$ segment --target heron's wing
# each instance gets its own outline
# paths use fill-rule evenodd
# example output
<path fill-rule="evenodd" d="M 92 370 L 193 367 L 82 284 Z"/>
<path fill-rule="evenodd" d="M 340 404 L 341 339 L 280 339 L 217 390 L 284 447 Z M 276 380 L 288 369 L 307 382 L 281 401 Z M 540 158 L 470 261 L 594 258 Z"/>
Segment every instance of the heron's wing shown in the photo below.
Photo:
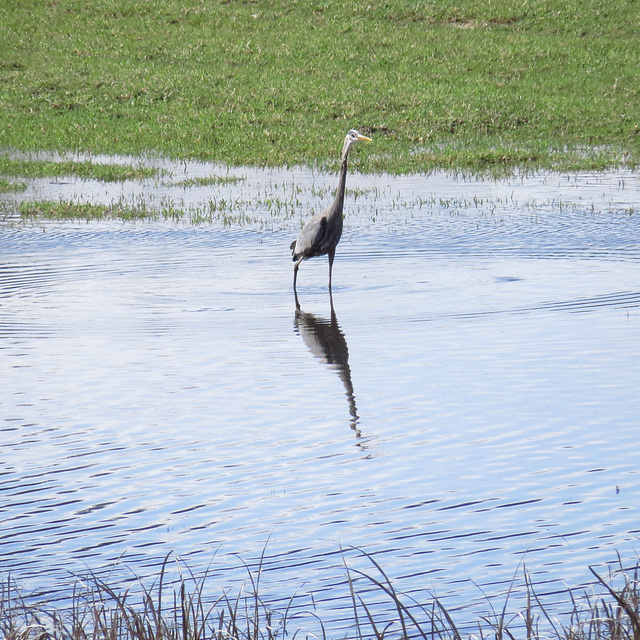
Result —
<path fill-rule="evenodd" d="M 303 255 L 310 257 L 318 254 L 317 252 L 323 250 L 321 249 L 327 230 L 327 219 L 324 212 L 313 217 L 305 224 L 300 233 L 294 247 L 294 257 Z"/>

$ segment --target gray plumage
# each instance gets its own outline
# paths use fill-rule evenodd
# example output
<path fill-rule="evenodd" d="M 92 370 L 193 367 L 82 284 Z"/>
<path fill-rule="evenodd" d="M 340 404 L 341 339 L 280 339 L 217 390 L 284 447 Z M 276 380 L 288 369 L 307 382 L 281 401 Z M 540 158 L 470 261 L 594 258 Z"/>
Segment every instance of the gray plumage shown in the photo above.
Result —
<path fill-rule="evenodd" d="M 332 204 L 320 213 L 312 217 L 303 227 L 297 239 L 291 245 L 294 267 L 294 279 L 293 286 L 296 290 L 297 273 L 301 262 L 310 258 L 323 255 L 328 255 L 329 265 L 329 290 L 331 290 L 332 276 L 332 269 L 336 247 L 341 237 L 343 225 L 343 211 L 347 166 L 348 151 L 352 143 L 360 141 L 372 141 L 368 137 L 361 135 L 357 130 L 350 130 L 346 136 L 341 157 L 341 166 L 336 194 Z"/>

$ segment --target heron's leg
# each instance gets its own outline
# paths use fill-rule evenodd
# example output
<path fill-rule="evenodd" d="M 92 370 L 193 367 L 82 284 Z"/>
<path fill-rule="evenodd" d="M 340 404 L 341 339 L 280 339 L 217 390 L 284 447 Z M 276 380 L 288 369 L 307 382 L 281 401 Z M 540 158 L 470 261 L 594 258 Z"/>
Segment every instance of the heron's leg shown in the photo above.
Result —
<path fill-rule="evenodd" d="M 332 287 L 332 268 L 334 260 L 335 254 L 335 247 L 328 252 L 329 266 L 329 290 L 331 293 Z"/>
<path fill-rule="evenodd" d="M 297 275 L 299 266 L 303 259 L 302 257 L 295 263 L 294 268 L 294 275 L 293 284 L 294 292 L 296 289 Z"/>
<path fill-rule="evenodd" d="M 296 285 L 298 268 L 302 259 L 300 259 L 295 263 L 294 268 L 294 274 L 293 287 L 296 309 L 299 310 L 300 306 L 298 298 Z"/>

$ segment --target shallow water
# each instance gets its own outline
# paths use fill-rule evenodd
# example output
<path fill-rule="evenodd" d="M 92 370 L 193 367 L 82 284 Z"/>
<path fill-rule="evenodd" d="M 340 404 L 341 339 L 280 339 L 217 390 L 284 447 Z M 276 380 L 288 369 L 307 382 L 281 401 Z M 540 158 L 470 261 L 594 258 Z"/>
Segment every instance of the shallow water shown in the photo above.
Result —
<path fill-rule="evenodd" d="M 0 228 L 1 505 L 0 566 L 25 589 L 64 599 L 75 577 L 93 571 L 117 582 L 156 576 L 166 553 L 173 552 L 197 574 L 210 566 L 213 594 L 247 580 L 240 558 L 254 565 L 266 545 L 262 595 L 276 602 L 313 591 L 321 618 L 338 630 L 351 624 L 341 548 L 358 547 L 374 555 L 398 589 L 425 603 L 433 592 L 465 622 L 489 610 L 486 598 L 501 600 L 524 561 L 544 602 L 566 602 L 557 592 L 590 582 L 588 566 L 636 559 L 639 532 L 640 305 L 639 176 L 627 172 L 566 177 L 542 175 L 489 183 L 439 174 L 412 177 L 350 176 L 344 235 L 334 265 L 333 317 L 327 289 L 326 258 L 303 263 L 298 282 L 301 311 L 295 312 L 289 244 L 306 215 L 325 204 L 336 177 L 302 169 L 287 171 L 236 170 L 240 182 L 194 189 L 171 186 L 170 180 L 108 185 L 77 181 L 34 181 L 23 197 L 105 201 L 142 198 L 195 210 L 212 197 L 254 203 L 244 223 L 214 219 L 202 224 L 162 219 L 145 223 L 24 221 L 7 214 Z M 219 171 L 207 165 L 164 164 L 175 180 Z M 370 563 L 347 549 L 347 564 L 375 574 Z"/>

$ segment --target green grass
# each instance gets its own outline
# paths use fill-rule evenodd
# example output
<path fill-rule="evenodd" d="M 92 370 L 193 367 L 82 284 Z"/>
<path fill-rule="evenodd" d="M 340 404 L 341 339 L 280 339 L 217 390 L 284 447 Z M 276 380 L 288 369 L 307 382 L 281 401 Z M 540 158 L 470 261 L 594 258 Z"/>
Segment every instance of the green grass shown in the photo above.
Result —
<path fill-rule="evenodd" d="M 37 201 L 33 202 L 25 201 L 21 202 L 18 208 L 20 215 L 24 218 L 38 218 L 63 221 L 80 220 L 92 220 L 115 219 L 127 220 L 146 219 L 151 214 L 145 206 L 133 206 L 123 203 L 108 205 L 85 203 L 78 203 L 62 200 L 60 201 Z"/>
<path fill-rule="evenodd" d="M 111 182 L 117 181 L 146 179 L 158 176 L 160 172 L 156 169 L 146 167 L 114 164 L 73 161 L 58 161 L 18 160 L 0 156 L 0 175 L 7 176 L 29 178 L 56 177 L 66 177 L 75 176 L 80 178 Z"/>
<path fill-rule="evenodd" d="M 0 193 L 19 192 L 26 190 L 27 184 L 23 182 L 10 181 L 0 177 Z"/>
<path fill-rule="evenodd" d="M 439 168 L 500 172 L 516 167 L 573 170 L 637 165 L 640 154 L 640 24 L 637 1 L 567 0 L 378 0 L 342 3 L 313 0 L 216 1 L 190 0 L 28 0 L 0 5 L 0 137 L 2 144 L 22 150 L 88 151 L 93 153 L 142 154 L 150 152 L 238 165 L 331 164 L 334 168 L 344 132 L 352 126 L 373 137 L 375 144 L 360 148 L 353 161 L 361 171 L 414 172 Z"/>

